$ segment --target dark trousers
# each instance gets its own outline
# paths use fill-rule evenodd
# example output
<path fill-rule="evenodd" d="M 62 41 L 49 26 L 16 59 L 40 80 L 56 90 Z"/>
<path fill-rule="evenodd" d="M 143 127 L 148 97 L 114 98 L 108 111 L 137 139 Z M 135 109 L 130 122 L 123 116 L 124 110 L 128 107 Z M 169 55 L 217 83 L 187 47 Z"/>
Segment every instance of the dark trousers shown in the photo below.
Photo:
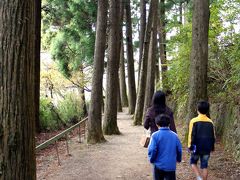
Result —
<path fill-rule="evenodd" d="M 154 168 L 154 180 L 176 180 L 176 176 L 175 171 L 164 171 L 159 169 L 155 167 Z"/>

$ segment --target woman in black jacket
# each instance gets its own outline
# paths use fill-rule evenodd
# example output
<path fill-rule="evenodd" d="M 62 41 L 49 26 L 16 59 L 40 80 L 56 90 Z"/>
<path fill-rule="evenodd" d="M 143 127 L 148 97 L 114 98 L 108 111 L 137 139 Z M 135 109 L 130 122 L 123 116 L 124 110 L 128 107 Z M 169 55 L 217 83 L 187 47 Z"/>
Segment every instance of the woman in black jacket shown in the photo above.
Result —
<path fill-rule="evenodd" d="M 173 132 L 177 133 L 175 124 L 172 110 L 166 105 L 166 98 L 165 93 L 161 91 L 158 91 L 153 95 L 152 102 L 150 109 L 149 107 L 145 116 L 144 124 L 144 128 L 148 130 L 150 127 L 150 130 L 151 134 L 156 131 L 158 130 L 158 129 L 155 123 L 155 117 L 160 114 L 165 114 L 169 116 L 170 118 L 170 130 L 175 131 Z"/>

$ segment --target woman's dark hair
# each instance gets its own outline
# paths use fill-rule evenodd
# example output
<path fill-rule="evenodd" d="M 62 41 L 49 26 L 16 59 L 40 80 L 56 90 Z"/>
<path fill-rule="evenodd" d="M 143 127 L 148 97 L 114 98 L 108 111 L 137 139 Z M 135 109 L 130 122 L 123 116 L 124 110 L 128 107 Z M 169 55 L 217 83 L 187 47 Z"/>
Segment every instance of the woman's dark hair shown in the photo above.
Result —
<path fill-rule="evenodd" d="M 155 119 L 155 122 L 158 126 L 163 127 L 168 127 L 170 124 L 170 117 L 169 116 L 165 114 L 160 114 L 162 115 L 158 115 Z"/>
<path fill-rule="evenodd" d="M 165 112 L 166 106 L 166 97 L 164 92 L 160 91 L 156 91 L 153 96 L 152 101 L 152 107 L 155 113 L 155 115 L 161 114 Z"/>

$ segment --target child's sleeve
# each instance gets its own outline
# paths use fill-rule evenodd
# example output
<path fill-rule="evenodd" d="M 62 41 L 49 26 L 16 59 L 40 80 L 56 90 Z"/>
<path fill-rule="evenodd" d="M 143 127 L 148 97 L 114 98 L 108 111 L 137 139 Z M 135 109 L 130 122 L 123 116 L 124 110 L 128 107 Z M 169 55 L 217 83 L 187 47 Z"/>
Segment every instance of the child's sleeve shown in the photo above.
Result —
<path fill-rule="evenodd" d="M 192 133 L 193 125 L 193 121 L 191 120 L 189 124 L 188 138 L 188 148 L 190 148 L 192 143 Z"/>
<path fill-rule="evenodd" d="M 173 132 L 177 133 L 177 132 L 174 119 L 173 112 L 171 112 L 170 117 L 170 128 Z"/>
<path fill-rule="evenodd" d="M 215 143 L 216 139 L 215 128 L 214 123 L 212 128 L 213 134 L 213 138 L 212 151 L 216 150 L 215 149 Z"/>
<path fill-rule="evenodd" d="M 157 146 L 154 134 L 151 136 L 149 147 L 148 145 L 148 157 L 150 162 L 153 163 L 154 163 L 155 159 L 156 159 L 157 151 Z"/>
<path fill-rule="evenodd" d="M 144 124 L 144 128 L 148 130 L 150 126 L 150 119 L 151 121 L 150 112 L 148 108 L 146 115 L 145 114 Z"/>
<path fill-rule="evenodd" d="M 178 137 L 177 140 L 177 162 L 181 162 L 182 160 L 182 146 L 180 141 Z"/>

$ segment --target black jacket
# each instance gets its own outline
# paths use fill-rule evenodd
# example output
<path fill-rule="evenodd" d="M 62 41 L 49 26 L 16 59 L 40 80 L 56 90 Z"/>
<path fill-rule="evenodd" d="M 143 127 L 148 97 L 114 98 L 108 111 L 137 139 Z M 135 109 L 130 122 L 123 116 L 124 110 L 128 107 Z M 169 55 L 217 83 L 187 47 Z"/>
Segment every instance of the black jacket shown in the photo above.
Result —
<path fill-rule="evenodd" d="M 214 130 L 214 126 L 212 120 L 207 117 L 207 116 L 203 114 L 199 114 L 196 118 L 193 118 L 190 122 L 189 127 L 188 144 L 188 148 L 191 150 L 194 145 L 196 146 L 196 153 L 199 154 L 210 154 L 210 152 L 214 150 L 215 136 Z"/>
<path fill-rule="evenodd" d="M 149 129 L 150 127 L 151 134 L 156 131 L 158 130 L 158 129 L 155 123 L 155 117 L 160 114 L 156 114 L 153 107 L 150 107 L 147 111 L 147 112 L 145 116 L 144 123 L 144 127 L 145 129 Z M 173 114 L 172 110 L 168 107 L 166 105 L 165 112 L 162 113 L 165 114 L 169 116 L 170 118 L 170 130 L 175 131 L 173 132 L 177 133 L 174 120 Z"/>

